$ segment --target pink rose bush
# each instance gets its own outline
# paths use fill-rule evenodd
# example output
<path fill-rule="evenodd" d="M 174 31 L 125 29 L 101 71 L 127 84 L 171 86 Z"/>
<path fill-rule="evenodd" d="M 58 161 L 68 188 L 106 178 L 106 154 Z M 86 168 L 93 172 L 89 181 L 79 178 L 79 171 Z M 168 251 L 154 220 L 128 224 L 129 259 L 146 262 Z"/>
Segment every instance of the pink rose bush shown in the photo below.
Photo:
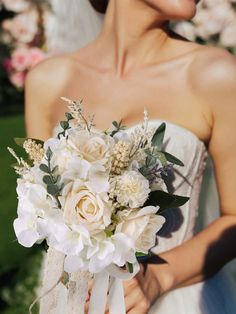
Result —
<path fill-rule="evenodd" d="M 2 32 L 1 37 L 3 42 L 9 47 L 10 55 L 6 60 L 5 58 L 3 65 L 8 75 L 10 81 L 16 88 L 21 89 L 24 87 L 25 78 L 28 71 L 48 56 L 45 30 L 44 27 L 45 22 L 44 18 L 48 20 L 51 14 L 49 11 L 47 6 L 45 6 L 45 2 L 28 0 L 2 0 L 2 6 L 7 10 L 14 12 L 16 14 L 11 18 L 5 19 L 2 23 Z"/>
<path fill-rule="evenodd" d="M 174 30 L 181 35 L 192 41 L 198 40 L 206 42 L 206 43 L 221 46 L 228 48 L 236 48 L 236 38 L 235 34 L 236 30 L 236 11 L 235 7 L 236 1 L 234 0 L 202 0 L 198 5 L 198 9 L 196 14 L 192 21 L 186 21 L 175 23 Z"/>

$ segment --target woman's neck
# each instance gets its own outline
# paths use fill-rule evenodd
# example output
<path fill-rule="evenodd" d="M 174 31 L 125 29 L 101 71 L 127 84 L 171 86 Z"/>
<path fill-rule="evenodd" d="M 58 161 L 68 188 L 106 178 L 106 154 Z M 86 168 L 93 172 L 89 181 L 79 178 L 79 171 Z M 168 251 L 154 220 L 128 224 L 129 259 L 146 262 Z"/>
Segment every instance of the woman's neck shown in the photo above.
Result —
<path fill-rule="evenodd" d="M 131 70 L 140 67 L 153 63 L 156 59 L 157 51 L 162 52 L 167 48 L 169 36 L 168 37 L 169 26 L 167 21 L 162 20 L 160 15 L 157 10 L 149 6 L 142 1 L 132 0 L 110 0 L 105 17 L 103 28 L 99 37 L 98 36 L 98 41 L 103 48 L 107 53 L 107 59 L 106 60 L 116 73 L 120 77 Z"/>

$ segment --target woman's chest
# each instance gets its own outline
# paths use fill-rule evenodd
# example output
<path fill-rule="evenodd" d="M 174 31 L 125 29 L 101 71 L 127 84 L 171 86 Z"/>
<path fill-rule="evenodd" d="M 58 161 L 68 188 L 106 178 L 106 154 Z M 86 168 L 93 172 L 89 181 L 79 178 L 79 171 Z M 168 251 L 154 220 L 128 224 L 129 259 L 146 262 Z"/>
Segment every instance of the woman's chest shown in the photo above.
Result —
<path fill-rule="evenodd" d="M 95 115 L 94 122 L 99 129 L 107 129 L 114 120 L 118 121 L 122 120 L 125 125 L 129 126 L 141 121 L 143 118 L 144 107 L 148 111 L 150 119 L 163 119 L 183 126 L 195 132 L 199 137 L 204 138 L 205 136 L 204 131 L 202 109 L 200 102 L 192 92 L 190 84 L 186 77 L 186 72 L 184 68 L 182 71 L 169 71 L 162 69 L 157 73 L 152 69 L 148 71 L 141 71 L 135 75 L 128 75 L 122 78 L 105 73 L 98 75 L 92 75 L 85 72 L 80 77 L 78 74 L 78 80 L 72 80 L 62 92 L 62 96 L 66 96 L 73 100 L 79 100 L 83 99 L 83 105 L 86 112 Z M 53 125 L 63 119 L 64 114 L 67 110 L 66 104 L 60 102 L 57 106 L 52 115 Z"/>

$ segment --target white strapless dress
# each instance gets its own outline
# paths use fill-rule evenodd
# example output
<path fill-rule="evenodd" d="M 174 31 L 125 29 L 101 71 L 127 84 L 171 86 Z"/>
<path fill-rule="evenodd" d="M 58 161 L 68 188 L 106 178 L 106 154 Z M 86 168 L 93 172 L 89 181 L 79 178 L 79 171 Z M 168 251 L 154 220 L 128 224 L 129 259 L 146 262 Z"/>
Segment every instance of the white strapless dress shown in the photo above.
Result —
<path fill-rule="evenodd" d="M 158 245 L 152 250 L 156 253 L 160 253 L 175 247 L 194 236 L 199 212 L 199 198 L 202 182 L 204 172 L 208 155 L 205 145 L 195 134 L 182 127 L 166 121 L 167 127 L 165 137 L 166 150 L 174 155 L 184 162 L 185 167 L 177 167 L 177 172 L 174 179 L 172 188 L 175 194 L 190 196 L 190 201 L 180 208 L 166 211 L 167 222 L 158 235 Z M 236 313 L 236 284 L 232 277 L 227 265 L 221 270 L 215 276 L 203 282 L 186 287 L 177 289 L 168 293 L 156 301 L 149 311 L 150 314 L 232 314 Z M 81 290 L 76 285 L 74 280 L 72 283 L 71 294 L 75 296 L 68 306 L 68 292 L 61 283 L 49 294 L 41 300 L 40 314 L 78 314 L 83 313 L 78 308 L 79 302 L 83 299 L 86 292 Z M 43 290 L 45 291 L 54 284 L 61 272 L 62 266 L 60 261 L 60 257 L 57 252 L 49 251 L 46 257 L 43 282 Z M 151 127 L 157 127 L 164 121 L 155 119 L 148 122 Z M 77 273 L 75 277 L 79 278 L 83 274 Z M 135 126 L 127 129 L 127 132 L 131 131 Z M 191 260 L 191 255 L 185 257 Z"/>

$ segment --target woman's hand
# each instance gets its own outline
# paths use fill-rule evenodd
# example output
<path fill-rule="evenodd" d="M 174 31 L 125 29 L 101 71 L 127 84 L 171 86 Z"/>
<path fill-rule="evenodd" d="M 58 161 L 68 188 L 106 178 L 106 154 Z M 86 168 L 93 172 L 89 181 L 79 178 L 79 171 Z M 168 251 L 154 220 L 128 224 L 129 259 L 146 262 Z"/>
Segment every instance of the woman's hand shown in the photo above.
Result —
<path fill-rule="evenodd" d="M 154 302 L 161 294 L 161 288 L 155 272 L 155 265 L 148 265 L 146 271 L 141 263 L 139 273 L 132 279 L 124 282 L 124 290 L 126 309 L 126 314 L 144 314 L 148 313 L 149 308 Z M 110 313 L 107 309 L 106 314 Z"/>
<path fill-rule="evenodd" d="M 161 287 L 155 271 L 155 265 L 148 265 L 145 270 L 141 263 L 139 273 L 131 280 L 124 281 L 124 292 L 126 308 L 126 314 L 146 314 L 153 303 L 162 293 Z M 90 281 L 89 287 L 89 291 L 86 302 L 86 309 L 85 313 L 88 313 L 89 303 L 92 284 Z M 105 313 L 108 314 L 109 312 L 109 307 L 107 306 Z"/>

